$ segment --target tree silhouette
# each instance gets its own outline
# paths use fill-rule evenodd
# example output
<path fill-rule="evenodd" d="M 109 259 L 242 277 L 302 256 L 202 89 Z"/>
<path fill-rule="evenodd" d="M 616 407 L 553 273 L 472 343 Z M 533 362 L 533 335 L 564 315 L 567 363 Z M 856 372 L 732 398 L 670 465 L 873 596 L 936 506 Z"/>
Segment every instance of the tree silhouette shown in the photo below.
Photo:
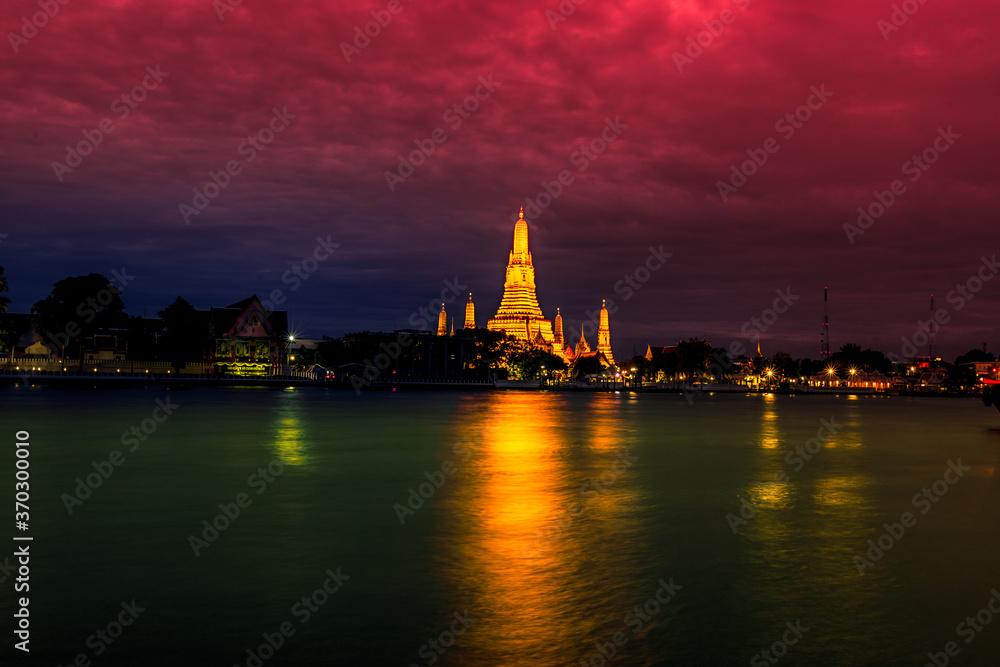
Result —
<path fill-rule="evenodd" d="M 201 360 L 204 352 L 204 345 L 208 332 L 202 329 L 201 321 L 194 306 L 179 296 L 170 304 L 157 313 L 163 323 L 164 333 L 161 350 L 161 354 L 170 361 L 173 367 L 179 371 L 186 363 Z"/>
<path fill-rule="evenodd" d="M 101 328 L 127 326 L 124 303 L 120 297 L 120 291 L 103 275 L 93 273 L 85 275 L 65 278 L 55 283 L 49 296 L 32 306 L 33 325 L 37 329 L 59 345 L 63 358 L 69 342 L 76 342 L 79 349 L 79 365 L 82 370 L 83 360 L 84 340 Z"/>

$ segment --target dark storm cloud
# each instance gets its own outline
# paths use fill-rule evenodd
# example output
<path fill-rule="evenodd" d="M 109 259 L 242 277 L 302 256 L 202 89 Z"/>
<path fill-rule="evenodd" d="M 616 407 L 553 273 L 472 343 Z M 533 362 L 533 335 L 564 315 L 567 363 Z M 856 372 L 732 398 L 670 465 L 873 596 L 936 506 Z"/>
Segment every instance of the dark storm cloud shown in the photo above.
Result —
<path fill-rule="evenodd" d="M 123 297 L 131 312 L 156 311 L 180 293 L 202 308 L 285 287 L 280 276 L 328 234 L 342 249 L 288 297 L 290 314 L 314 335 L 401 326 L 456 276 L 474 293 L 481 326 L 497 307 L 511 235 L 511 214 L 567 169 L 575 180 L 531 222 L 540 298 L 547 317 L 561 307 L 569 329 L 607 297 L 622 302 L 612 319 L 613 342 L 625 350 L 707 333 L 719 344 L 739 338 L 743 323 L 769 306 L 779 288 L 802 296 L 763 338 L 765 350 L 816 356 L 824 286 L 830 285 L 834 345 L 850 341 L 890 349 L 925 316 L 930 292 L 944 297 L 994 252 L 997 53 L 987 47 L 1000 11 L 989 3 L 925 4 L 885 40 L 876 22 L 890 19 L 893 3 L 630 2 L 620 5 L 587 1 L 552 29 L 545 11 L 558 11 L 558 2 L 471 3 L 408 2 L 348 63 L 341 51 L 386 3 L 272 5 L 246 2 L 219 18 L 211 1 L 156 5 L 134 2 L 68 3 L 16 53 L 8 47 L 0 71 L 0 199 L 5 209 L 0 263 L 7 268 L 15 310 L 26 310 L 63 276 L 128 266 L 140 277 Z M 903 165 L 949 127 L 961 137 L 851 245 L 843 227 L 903 174 Z M 988 283 L 939 334 L 942 351 L 951 356 L 993 338 L 1000 283 Z M 107 117 L 116 127 L 60 183 L 51 165 Z M 178 209 L 233 159 L 243 170 L 187 225 Z M 781 147 L 724 203 L 717 185 L 772 137 Z M 674 256 L 625 302 L 615 288 L 660 243 Z M 384 175 L 440 128 L 449 137 L 391 192 Z M 170 74 L 121 120 L 111 107 L 157 65 Z M 248 163 L 239 146 L 284 108 L 294 118 Z M 833 94 L 788 138 L 775 125 L 822 86 Z M 725 9 L 735 18 L 679 72 L 676 57 Z M 491 76 L 496 88 L 455 128 L 445 114 Z M 580 151 L 616 119 L 628 127 L 581 172 Z M 20 0 L 5 7 L 0 20 L 12 32 L 38 5 Z"/>

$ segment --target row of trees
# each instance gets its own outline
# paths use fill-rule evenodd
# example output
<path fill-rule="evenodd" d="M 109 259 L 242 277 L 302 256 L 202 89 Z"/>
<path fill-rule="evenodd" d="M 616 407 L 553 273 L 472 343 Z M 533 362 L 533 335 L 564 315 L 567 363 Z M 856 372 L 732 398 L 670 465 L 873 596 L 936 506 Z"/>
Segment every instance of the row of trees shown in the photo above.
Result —
<path fill-rule="evenodd" d="M 120 330 L 127 336 L 129 356 L 136 359 L 169 359 L 177 368 L 189 361 L 202 360 L 207 333 L 193 306 L 181 296 L 158 313 L 160 321 L 156 323 L 141 317 L 128 315 L 119 289 L 113 281 L 100 274 L 90 274 L 64 278 L 54 284 L 50 294 L 32 306 L 28 326 L 42 335 L 46 344 L 56 349 L 62 358 L 74 358 L 83 366 L 84 340 L 102 330 Z M 9 290 L 3 267 L 0 267 L 0 353 L 11 354 L 18 340 L 26 331 L 22 321 L 7 313 L 10 300 L 4 296 Z"/>
<path fill-rule="evenodd" d="M 127 315 L 120 291 L 111 280 L 97 273 L 65 278 L 55 283 L 50 294 L 32 306 L 29 326 L 44 336 L 47 343 L 58 348 L 62 358 L 75 357 L 83 365 L 84 339 L 105 328 L 127 331 L 130 358 L 170 360 L 175 367 L 205 358 L 206 323 L 192 304 L 179 296 L 159 312 L 159 322 Z M 782 351 L 769 358 L 762 357 L 730 359 L 725 348 L 714 348 L 706 341 L 693 338 L 679 343 L 674 350 L 650 360 L 641 355 L 619 362 L 620 369 L 651 382 L 660 379 L 706 379 L 717 382 L 730 381 L 737 369 L 748 368 L 756 375 L 770 374 L 778 382 L 825 374 L 840 379 L 849 379 L 852 372 L 907 373 L 907 367 L 894 364 L 884 353 L 848 343 L 825 360 L 795 359 Z M 476 356 L 470 366 L 479 369 L 505 369 L 512 378 L 527 379 L 568 370 L 564 361 L 559 357 L 505 334 L 477 328 L 460 332 L 476 340 Z M 0 353 L 9 354 L 24 330 L 8 313 L 8 282 L 0 266 Z M 949 384 L 966 385 L 976 382 L 970 362 L 996 360 L 992 354 L 975 348 L 956 358 L 954 364 L 943 364 Z M 340 340 L 327 339 L 317 345 L 315 362 L 331 368 L 356 361 Z M 597 359 L 589 357 L 573 365 L 573 375 L 578 378 L 606 371 Z M 307 359 L 300 351 L 296 360 Z"/>
<path fill-rule="evenodd" d="M 716 382 L 730 382 L 736 370 L 746 370 L 754 375 L 771 377 L 776 384 L 818 376 L 847 380 L 858 374 L 881 373 L 886 376 L 911 374 L 912 367 L 905 363 L 895 363 L 881 351 L 861 348 L 858 344 L 846 344 L 837 352 L 822 360 L 808 358 L 796 359 L 784 352 L 778 352 L 770 358 L 762 356 L 729 358 L 725 348 L 713 348 L 707 341 L 695 339 L 679 342 L 675 350 L 655 357 L 651 361 L 639 355 L 622 362 L 619 366 L 648 381 L 663 379 L 706 380 Z M 969 386 L 977 381 L 971 362 L 996 361 L 994 355 L 981 349 L 972 349 L 956 358 L 953 363 L 940 362 L 937 367 L 944 372 L 946 384 L 954 386 Z"/>

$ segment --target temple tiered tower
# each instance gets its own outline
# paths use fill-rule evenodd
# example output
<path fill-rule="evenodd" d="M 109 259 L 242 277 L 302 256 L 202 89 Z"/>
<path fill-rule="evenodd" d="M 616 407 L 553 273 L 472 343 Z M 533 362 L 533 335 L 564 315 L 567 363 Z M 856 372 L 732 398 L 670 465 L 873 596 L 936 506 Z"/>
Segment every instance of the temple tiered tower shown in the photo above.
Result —
<path fill-rule="evenodd" d="M 590 347 L 585 338 L 585 333 L 581 330 L 581 334 L 580 339 L 577 343 L 574 351 L 575 357 L 579 358 L 580 357 L 592 351 L 591 350 Z"/>
<path fill-rule="evenodd" d="M 523 340 L 534 341 L 540 340 L 549 345 L 554 342 L 554 338 L 551 321 L 544 318 L 537 300 L 534 269 L 528 243 L 528 225 L 525 219 L 522 207 L 514 229 L 513 248 L 509 255 L 503 298 L 495 317 L 487 321 L 487 328 L 492 331 L 502 331 Z"/>
<path fill-rule="evenodd" d="M 446 336 L 448 332 L 447 327 L 447 318 L 444 303 L 442 303 L 441 311 L 439 315 L 437 333 L 438 336 Z"/>
<path fill-rule="evenodd" d="M 466 305 L 464 328 L 468 329 L 472 329 L 476 328 L 475 321 L 474 306 L 471 292 L 470 292 L 468 301 Z"/>
<path fill-rule="evenodd" d="M 563 349 L 565 344 L 564 340 L 563 325 L 560 309 L 557 307 L 557 314 L 554 320 L 554 340 L 555 348 L 561 352 Z"/>
<path fill-rule="evenodd" d="M 609 363 L 615 364 L 610 343 L 609 316 L 604 299 L 602 305 L 600 312 L 597 351 L 602 353 Z"/>

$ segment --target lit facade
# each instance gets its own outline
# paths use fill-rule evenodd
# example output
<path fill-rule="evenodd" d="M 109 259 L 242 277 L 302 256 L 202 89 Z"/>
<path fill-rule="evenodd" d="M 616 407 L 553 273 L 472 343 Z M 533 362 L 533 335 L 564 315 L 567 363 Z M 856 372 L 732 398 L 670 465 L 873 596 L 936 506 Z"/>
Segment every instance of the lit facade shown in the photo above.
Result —
<path fill-rule="evenodd" d="M 266 311 L 257 296 L 253 296 L 224 308 L 211 308 L 208 314 L 209 326 L 209 347 L 216 374 L 238 376 L 265 376 L 279 374 L 285 358 L 288 334 L 287 311 Z"/>

